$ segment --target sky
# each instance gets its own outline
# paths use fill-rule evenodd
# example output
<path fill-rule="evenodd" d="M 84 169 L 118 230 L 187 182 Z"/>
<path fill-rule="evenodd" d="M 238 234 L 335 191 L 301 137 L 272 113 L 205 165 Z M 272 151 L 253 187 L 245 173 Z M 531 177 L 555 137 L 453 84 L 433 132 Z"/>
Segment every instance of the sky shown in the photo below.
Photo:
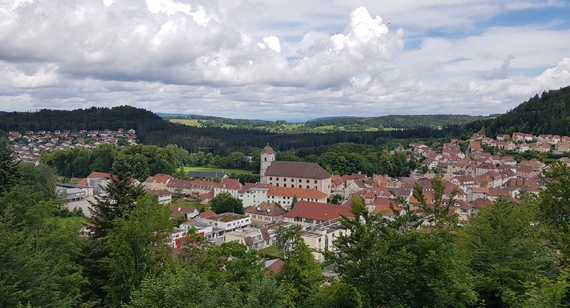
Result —
<path fill-rule="evenodd" d="M 161 113 L 195 114 L 235 118 L 277 120 L 302 120 L 333 116 L 379 116 L 393 114 L 458 114 L 485 115 L 506 112 L 538 93 L 570 85 L 570 0 L 304 0 L 25 0 L 1 0 L 0 5 L 0 111 L 34 111 L 40 109 L 70 109 L 130 105 Z"/>

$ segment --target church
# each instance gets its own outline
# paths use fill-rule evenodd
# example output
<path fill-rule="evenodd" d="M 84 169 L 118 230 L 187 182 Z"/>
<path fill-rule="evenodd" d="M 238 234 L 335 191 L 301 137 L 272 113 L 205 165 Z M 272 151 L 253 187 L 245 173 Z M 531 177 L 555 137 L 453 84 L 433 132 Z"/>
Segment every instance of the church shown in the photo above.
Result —
<path fill-rule="evenodd" d="M 260 180 L 262 184 L 269 184 L 275 187 L 280 187 L 303 188 L 313 190 L 318 190 L 327 194 L 331 194 L 331 175 L 319 165 L 317 163 L 303 162 L 276 161 L 274 150 L 268 145 L 262 150 L 261 155 Z"/>

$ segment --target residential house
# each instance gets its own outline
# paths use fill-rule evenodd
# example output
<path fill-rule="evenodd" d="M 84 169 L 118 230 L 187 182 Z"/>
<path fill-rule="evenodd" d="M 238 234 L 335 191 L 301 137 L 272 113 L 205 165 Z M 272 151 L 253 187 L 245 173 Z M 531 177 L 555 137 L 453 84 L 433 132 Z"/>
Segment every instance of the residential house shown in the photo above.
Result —
<path fill-rule="evenodd" d="M 239 193 L 243 187 L 243 185 L 237 179 L 223 178 L 222 179 L 218 185 L 214 187 L 214 197 L 221 193 L 229 193 L 232 197 L 237 198 L 241 194 Z"/>
<path fill-rule="evenodd" d="M 519 166 L 519 167 L 517 170 L 517 177 L 521 178 L 525 178 L 529 179 L 537 177 L 541 172 L 542 171 L 531 166 Z"/>
<path fill-rule="evenodd" d="M 298 201 L 295 205 L 293 209 L 292 209 L 284 215 L 284 221 L 297 224 L 303 225 L 303 226 L 320 224 L 324 222 L 338 218 L 342 215 L 349 217 L 354 217 L 351 211 L 351 207 L 346 205 L 340 205 L 323 203 L 304 201 Z"/>
<path fill-rule="evenodd" d="M 172 202 L 172 194 L 170 191 L 164 190 L 155 190 L 145 189 L 145 191 L 149 194 L 156 195 L 160 204 L 168 204 Z"/>
<path fill-rule="evenodd" d="M 147 178 L 143 184 L 145 185 L 145 188 L 152 190 L 166 190 L 166 186 L 170 180 L 174 179 L 171 175 L 167 174 L 157 174 L 155 175 Z"/>
<path fill-rule="evenodd" d="M 283 220 L 283 216 L 286 212 L 281 208 L 274 203 L 262 202 L 256 206 L 251 206 L 246 209 L 245 212 L 246 215 L 252 218 L 252 220 L 258 220 L 266 222 L 275 222 Z"/>
<path fill-rule="evenodd" d="M 166 190 L 167 190 L 173 193 L 178 193 L 186 195 L 196 195 L 204 194 L 209 192 L 215 188 L 220 186 L 220 184 L 213 182 L 196 180 L 192 181 L 193 180 L 186 180 L 170 179 L 166 185 Z"/>
<path fill-rule="evenodd" d="M 343 229 L 339 219 L 334 219 L 321 224 L 308 227 L 301 233 L 301 236 L 309 248 L 313 249 L 313 255 L 316 260 L 320 262 L 324 262 L 324 252 L 334 252 L 336 249 L 334 242 L 338 237 L 349 234 L 349 230 Z"/>
<path fill-rule="evenodd" d="M 213 216 L 208 215 L 206 218 L 202 215 L 200 215 L 198 220 L 207 223 L 211 225 L 213 229 L 213 238 L 222 237 L 226 232 L 233 231 L 233 230 L 247 227 L 251 225 L 251 218 L 246 215 L 237 214 L 233 213 L 220 213 L 222 214 L 212 215 Z"/>
<path fill-rule="evenodd" d="M 244 245 L 249 249 L 259 250 L 276 244 L 275 233 L 270 233 L 267 228 L 260 228 L 246 227 L 227 232 L 223 235 L 224 242 L 230 242 L 235 241 L 240 243 Z"/>
<path fill-rule="evenodd" d="M 186 220 L 188 220 L 197 217 L 200 213 L 195 207 L 187 206 L 179 206 L 173 205 L 171 206 L 170 207 L 171 213 L 170 218 L 172 219 L 184 216 Z"/>

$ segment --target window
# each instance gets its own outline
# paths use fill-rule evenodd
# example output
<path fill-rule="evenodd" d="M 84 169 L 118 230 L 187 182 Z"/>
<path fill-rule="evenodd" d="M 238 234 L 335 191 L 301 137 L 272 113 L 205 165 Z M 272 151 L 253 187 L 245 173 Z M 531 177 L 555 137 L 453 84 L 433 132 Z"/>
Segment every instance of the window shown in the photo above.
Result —
<path fill-rule="evenodd" d="M 306 187 L 308 190 L 310 188 L 308 184 Z"/>
<path fill-rule="evenodd" d="M 301 181 L 303 180 L 299 179 L 299 183 L 303 182 Z"/>
<path fill-rule="evenodd" d="M 269 180 L 273 180 L 271 176 L 269 179 Z"/>
<path fill-rule="evenodd" d="M 276 187 L 279 187 L 279 183 L 276 183 Z"/>
<path fill-rule="evenodd" d="M 283 187 L 287 187 L 287 183 L 286 185 L 285 183 Z"/>
<path fill-rule="evenodd" d="M 309 183 L 311 181 L 307 180 L 306 179 L 306 183 Z"/>
<path fill-rule="evenodd" d="M 265 156 L 264 161 L 267 161 L 267 157 L 266 158 Z"/>
<path fill-rule="evenodd" d="M 316 180 L 314 182 L 316 185 L 318 181 Z"/>
<path fill-rule="evenodd" d="M 277 176 L 276 181 L 279 181 L 279 178 Z"/>
<path fill-rule="evenodd" d="M 286 182 L 288 180 L 285 178 L 283 178 L 283 181 Z"/>

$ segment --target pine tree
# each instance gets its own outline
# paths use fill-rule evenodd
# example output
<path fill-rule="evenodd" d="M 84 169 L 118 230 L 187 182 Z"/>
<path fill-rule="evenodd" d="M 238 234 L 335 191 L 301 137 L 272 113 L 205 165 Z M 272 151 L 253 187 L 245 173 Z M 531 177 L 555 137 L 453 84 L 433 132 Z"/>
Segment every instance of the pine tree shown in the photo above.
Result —
<path fill-rule="evenodd" d="M 111 170 L 109 181 L 105 189 L 105 195 L 95 197 L 96 201 L 91 203 L 91 211 L 92 215 L 89 221 L 92 223 L 91 229 L 95 238 L 99 238 L 105 236 L 112 226 L 112 223 L 115 218 L 123 218 L 128 219 L 129 214 L 135 207 L 137 199 L 145 193 L 142 185 L 137 185 L 131 182 L 130 166 L 123 159 L 116 159 Z"/>
<path fill-rule="evenodd" d="M 0 196 L 11 189 L 17 182 L 19 178 L 18 163 L 13 160 L 12 153 L 11 149 L 9 148 L 5 139 L 0 139 Z"/>

